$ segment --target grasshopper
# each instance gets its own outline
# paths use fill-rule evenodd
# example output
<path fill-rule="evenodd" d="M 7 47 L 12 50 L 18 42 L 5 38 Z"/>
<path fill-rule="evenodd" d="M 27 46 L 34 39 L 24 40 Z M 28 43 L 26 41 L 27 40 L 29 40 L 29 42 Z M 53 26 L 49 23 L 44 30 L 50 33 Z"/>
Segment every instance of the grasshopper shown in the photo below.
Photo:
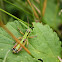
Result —
<path fill-rule="evenodd" d="M 21 34 L 23 34 L 25 36 L 18 38 L 21 39 L 20 44 L 21 42 L 24 46 L 26 43 L 27 40 L 27 44 L 28 46 L 28 42 L 27 38 L 29 38 L 27 37 L 32 38 L 36 36 L 29 37 L 30 32 L 32 31 L 31 28 L 28 28 L 25 33 L 25 34 L 19 30 Z M 13 48 L 12 47 L 13 53 L 18 53 L 22 48 L 17 42 Z"/>
<path fill-rule="evenodd" d="M 20 40 L 21 38 L 20 44 L 21 42 L 24 46 L 26 43 L 27 40 L 27 45 L 28 45 L 28 41 L 27 38 L 28 40 L 28 36 L 29 38 L 34 38 L 36 36 L 32 36 L 29 37 L 29 35 L 32 31 L 33 30 L 33 26 L 32 28 L 29 28 L 29 20 L 28 23 L 28 28 L 25 33 L 25 34 L 22 32 L 21 31 L 18 27 L 18 29 L 23 36 L 24 37 L 19 37 Z M 14 47 L 12 49 L 13 53 L 18 53 L 22 48 L 17 42 Z M 28 21 L 28 16 L 27 19 Z"/>
<path fill-rule="evenodd" d="M 0 25 L 6 32 L 10 34 L 13 39 L 19 44 L 20 44 L 21 47 L 24 48 L 27 53 L 31 55 L 30 51 L 20 42 L 21 41 L 17 39 L 9 30 L 3 23 L 4 22 L 0 21 Z"/>

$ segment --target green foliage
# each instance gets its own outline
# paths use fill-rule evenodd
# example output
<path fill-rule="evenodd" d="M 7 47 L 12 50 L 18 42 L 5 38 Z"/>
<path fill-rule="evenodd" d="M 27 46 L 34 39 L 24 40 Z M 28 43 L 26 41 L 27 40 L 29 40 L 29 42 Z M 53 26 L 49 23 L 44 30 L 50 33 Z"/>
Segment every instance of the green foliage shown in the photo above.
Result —
<path fill-rule="evenodd" d="M 59 62 L 58 58 L 56 57 L 60 56 L 61 58 L 61 42 L 60 42 L 58 37 L 58 36 L 61 37 L 60 38 L 61 41 L 62 38 L 62 12 L 60 16 L 59 14 L 60 10 L 61 12 L 62 5 L 62 1 L 60 0 L 61 1 L 57 0 L 48 0 L 47 1 L 46 4 L 47 4 L 46 7 L 44 16 L 42 18 L 42 12 L 44 7 L 43 5 L 44 1 L 46 1 L 46 0 L 31 0 L 30 1 L 31 4 L 34 5 L 33 7 L 37 13 L 40 19 L 37 19 L 32 8 L 27 1 L 28 0 L 1 0 L 0 3 L 1 3 L 0 6 L 0 20 L 2 20 L 6 23 L 8 21 L 12 21 L 6 24 L 8 25 L 6 25 L 11 32 L 18 38 L 18 37 L 22 36 L 19 32 L 17 28 L 19 27 L 21 31 L 25 33 L 25 31 L 28 27 L 28 23 L 25 22 L 29 21 L 29 26 L 33 26 L 31 25 L 30 25 L 34 20 L 35 22 L 38 21 L 38 22 L 41 21 L 42 23 L 33 23 L 34 28 L 30 35 L 33 36 L 38 36 L 32 39 L 27 39 L 29 40 L 29 44 L 28 48 L 31 53 L 35 58 L 35 59 L 30 56 L 24 49 L 17 54 L 13 54 L 11 49 L 10 51 L 10 49 L 14 46 L 13 42 L 15 42 L 13 38 L 12 40 L 12 37 L 1 28 L 0 29 L 0 62 L 3 62 L 1 61 L 6 62 L 41 62 L 37 60 L 41 58 L 42 58 L 44 62 Z M 57 36 L 57 34 L 54 32 L 52 31 L 55 30 L 58 34 L 59 35 Z M 47 25 L 43 25 L 44 22 L 45 24 L 49 24 Z M 16 18 L 18 21 L 14 21 Z M 37 8 L 40 12 L 40 15 L 39 12 L 37 10 Z M 50 28 L 51 26 L 53 29 L 53 30 Z M 9 14 L 11 16 L 8 16 Z M 21 22 L 18 22 L 19 20 Z M 8 15 L 6 15 L 7 13 Z"/>
<path fill-rule="evenodd" d="M 29 5 L 27 5 L 25 2 L 22 1 L 19 1 L 19 0 L 14 1 L 12 0 L 12 1 L 3 0 L 6 2 L 6 10 L 14 15 L 22 19 L 22 20 L 27 21 L 27 16 L 29 17 L 29 20 L 33 21 L 34 20 L 34 18 L 32 14 L 34 13 L 32 11 Z M 15 13 L 15 12 L 17 12 Z M 18 12 L 20 12 L 18 13 Z M 17 13 L 17 14 L 16 13 Z"/>
<path fill-rule="evenodd" d="M 22 21 L 20 23 L 26 27 L 27 29 L 28 27 L 28 26 L 24 24 L 28 24 L 15 16 L 4 10 L 0 8 L 0 12 L 1 11 L 9 15 L 15 19 L 20 20 L 18 21 Z"/>
<path fill-rule="evenodd" d="M 34 28 L 33 31 L 34 32 L 31 32 L 30 36 L 37 36 L 37 37 L 30 39 L 28 39 L 29 42 L 28 49 L 35 58 L 32 58 L 23 48 L 22 51 L 21 50 L 18 54 L 14 54 L 13 55 L 12 50 L 10 50 L 14 45 L 13 46 L 13 42 L 15 42 L 8 33 L 4 32 L 6 31 L 1 28 L 0 29 L 0 61 L 3 62 L 1 61 L 8 62 L 41 62 L 37 60 L 41 58 L 42 58 L 44 62 L 59 62 L 58 58 L 56 57 L 60 56 L 61 58 L 61 52 L 60 54 L 61 50 L 60 44 L 61 46 L 61 44 L 58 37 L 56 33 L 54 32 L 53 31 L 48 25 L 44 25 L 40 23 L 33 23 Z M 26 28 L 21 25 L 18 21 L 16 21 L 12 22 L 7 23 L 7 25 L 6 25 L 9 30 L 18 38 L 18 37 L 22 36 L 18 30 L 17 28 L 19 27 L 22 32 L 25 32 Z"/>
<path fill-rule="evenodd" d="M 60 5 L 59 1 L 54 2 L 56 1 L 54 0 L 48 0 L 47 3 L 47 5 L 44 18 L 44 22 L 46 23 L 55 30 L 58 30 L 58 26 L 62 23 L 62 18 L 60 18 L 59 13 L 59 3 Z"/>

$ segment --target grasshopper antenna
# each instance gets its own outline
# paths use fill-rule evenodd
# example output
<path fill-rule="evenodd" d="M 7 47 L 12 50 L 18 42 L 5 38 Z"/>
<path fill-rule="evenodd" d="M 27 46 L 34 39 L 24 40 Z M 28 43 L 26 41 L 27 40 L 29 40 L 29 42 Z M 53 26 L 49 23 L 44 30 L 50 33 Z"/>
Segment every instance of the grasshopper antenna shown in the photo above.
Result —
<path fill-rule="evenodd" d="M 28 15 L 27 17 L 28 25 L 28 30 L 29 28 L 29 24 Z"/>
<path fill-rule="evenodd" d="M 28 28 L 29 30 L 29 24 L 28 15 L 27 17 L 28 24 Z M 33 29 L 35 27 L 30 27 L 33 31 Z"/>

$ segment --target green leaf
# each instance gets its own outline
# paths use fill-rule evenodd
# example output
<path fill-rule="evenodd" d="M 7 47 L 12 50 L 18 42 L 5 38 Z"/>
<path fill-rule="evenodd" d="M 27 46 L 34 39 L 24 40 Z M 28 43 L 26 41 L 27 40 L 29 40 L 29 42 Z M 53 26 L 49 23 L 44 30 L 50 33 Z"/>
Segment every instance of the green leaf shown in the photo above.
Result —
<path fill-rule="evenodd" d="M 60 51 L 61 53 L 61 47 L 60 46 L 61 44 L 58 37 L 56 33 L 54 32 L 53 31 L 48 25 L 43 25 L 40 23 L 33 23 L 34 27 L 33 31 L 31 32 L 30 36 L 37 36 L 37 37 L 30 39 L 28 39 L 29 42 L 28 49 L 35 58 L 33 58 L 23 49 L 17 54 L 13 54 L 11 48 L 12 50 L 13 45 L 14 46 L 13 42 L 15 42 L 10 35 L 6 32 L 4 32 L 6 31 L 2 29 L 4 28 L 0 28 L 0 61 L 7 62 L 41 62 L 37 59 L 41 59 L 42 58 L 44 62 L 59 62 L 58 58 L 56 57 L 61 56 Z M 18 37 L 22 36 L 18 30 L 17 28 L 19 27 L 22 32 L 25 32 L 26 28 L 21 25 L 18 21 L 16 21 L 12 22 L 7 23 L 7 25 L 6 25 L 9 30 L 18 38 Z"/>

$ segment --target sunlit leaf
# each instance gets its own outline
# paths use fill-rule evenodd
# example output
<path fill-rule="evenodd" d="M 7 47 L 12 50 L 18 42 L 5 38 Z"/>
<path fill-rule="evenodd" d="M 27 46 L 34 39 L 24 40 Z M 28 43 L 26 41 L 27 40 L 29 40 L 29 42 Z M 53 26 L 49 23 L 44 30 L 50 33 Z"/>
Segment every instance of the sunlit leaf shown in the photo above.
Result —
<path fill-rule="evenodd" d="M 31 57 L 23 48 L 18 54 L 13 54 L 11 48 L 12 50 L 13 45 L 14 46 L 13 42 L 15 42 L 10 35 L 6 32 L 4 32 L 6 31 L 2 29 L 4 28 L 0 28 L 0 61 L 11 62 L 41 62 L 37 59 L 41 59 L 41 57 L 43 61 L 46 62 L 59 62 L 58 58 L 56 57 L 61 56 L 60 51 L 61 53 L 61 47 L 60 46 L 61 44 L 58 37 L 56 33 L 54 32 L 53 31 L 48 25 L 43 25 L 40 23 L 33 23 L 34 28 L 30 35 L 31 36 L 37 36 L 37 37 L 30 39 L 28 39 L 29 42 L 28 49 L 35 58 Z M 15 21 L 13 22 L 6 23 L 8 24 L 6 25 L 9 30 L 18 38 L 18 37 L 22 36 L 19 32 L 17 28 L 19 27 L 22 32 L 25 32 L 26 29 L 22 26 L 21 26 L 19 22 Z M 6 60 L 5 58 L 6 56 Z"/>

